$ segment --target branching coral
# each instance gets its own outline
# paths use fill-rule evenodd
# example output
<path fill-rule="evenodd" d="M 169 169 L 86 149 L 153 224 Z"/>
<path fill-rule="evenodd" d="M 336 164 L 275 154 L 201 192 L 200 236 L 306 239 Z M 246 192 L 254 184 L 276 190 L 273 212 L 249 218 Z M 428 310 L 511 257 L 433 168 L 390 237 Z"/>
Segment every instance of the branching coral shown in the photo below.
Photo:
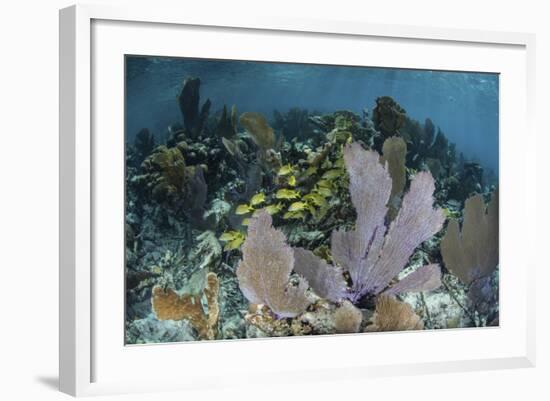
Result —
<path fill-rule="evenodd" d="M 165 289 L 159 286 L 153 288 L 152 305 L 153 310 L 159 320 L 188 320 L 197 331 L 199 338 L 212 340 L 216 338 L 218 328 L 219 308 L 218 300 L 219 286 L 219 280 L 215 273 L 208 273 L 206 280 L 206 285 L 203 291 L 207 304 L 207 311 L 203 308 L 200 295 L 186 294 L 180 295 L 172 289 Z"/>
<path fill-rule="evenodd" d="M 498 241 L 498 191 L 495 191 L 486 209 L 482 195 L 475 195 L 465 201 L 464 220 L 460 231 L 458 221 L 453 219 L 449 222 L 446 233 L 441 242 L 441 251 L 445 266 L 465 284 L 469 285 L 476 280 L 490 275 L 496 268 L 499 262 Z"/>
<path fill-rule="evenodd" d="M 247 237 L 242 247 L 243 256 L 236 271 L 240 289 L 248 300 L 254 304 L 267 304 L 272 311 L 280 318 L 285 317 L 293 317 L 305 311 L 307 307 L 311 302 L 306 295 L 308 284 L 306 280 L 300 277 L 295 285 L 289 283 L 290 275 L 294 267 L 294 253 L 292 249 L 286 242 L 284 234 L 272 227 L 272 218 L 267 212 L 262 210 L 255 217 L 250 219 Z"/>
<path fill-rule="evenodd" d="M 411 306 L 406 303 L 399 301 L 393 297 L 388 295 L 382 295 L 377 300 L 375 312 L 372 319 L 372 324 L 365 330 L 371 332 L 391 331 L 422 330 L 424 326 L 420 317 L 416 315 Z"/>

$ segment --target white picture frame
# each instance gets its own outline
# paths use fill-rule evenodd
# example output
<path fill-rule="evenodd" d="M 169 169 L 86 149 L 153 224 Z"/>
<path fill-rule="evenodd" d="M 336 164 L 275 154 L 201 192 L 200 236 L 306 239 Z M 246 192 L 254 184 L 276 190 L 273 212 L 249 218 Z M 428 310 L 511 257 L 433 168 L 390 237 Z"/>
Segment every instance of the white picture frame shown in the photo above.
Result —
<path fill-rule="evenodd" d="M 301 20 L 252 15 L 229 19 L 214 12 L 208 15 L 187 15 L 182 11 L 148 7 L 115 8 L 96 5 L 79 5 L 60 10 L 60 390 L 74 396 L 134 392 L 260 385 L 275 379 L 291 382 L 348 378 L 359 380 L 375 376 L 528 367 L 535 365 L 534 279 L 535 261 L 527 238 L 519 238 L 519 232 L 533 232 L 537 212 L 528 199 L 535 199 L 535 150 L 522 144 L 535 140 L 532 126 L 534 107 L 534 36 L 530 34 L 371 24 L 365 22 Z M 315 42 L 336 40 L 355 46 L 394 46 L 426 52 L 426 58 L 401 61 L 401 66 L 411 68 L 460 69 L 499 72 L 505 79 L 501 92 L 501 299 L 501 324 L 499 328 L 436 331 L 417 333 L 397 333 L 281 339 L 247 340 L 125 347 L 123 339 L 117 340 L 124 318 L 118 315 L 123 296 L 123 266 L 111 277 L 97 265 L 112 257 L 116 266 L 122 250 L 102 248 L 102 237 L 115 242 L 122 239 L 117 223 L 123 203 L 108 211 L 104 206 L 106 198 L 121 201 L 122 167 L 120 152 L 124 135 L 120 130 L 120 76 L 124 73 L 111 63 L 114 76 L 102 72 L 102 60 L 120 60 L 120 54 L 134 50 L 164 55 L 200 51 L 190 47 L 183 50 L 163 38 L 173 35 L 195 35 L 217 55 L 215 42 L 238 34 L 244 42 L 237 50 L 224 45 L 227 58 L 239 51 L 239 57 L 279 60 L 284 54 L 275 55 L 278 41 L 290 41 L 295 44 L 286 47 L 287 61 L 302 57 L 318 57 L 323 63 L 322 55 L 314 53 Z M 341 356 L 345 349 L 370 356 L 353 362 Z M 254 35 L 259 35 L 269 44 L 269 52 L 254 49 Z M 157 365 L 157 371 L 140 373 L 131 369 L 141 361 L 146 366 Z M 110 139 L 97 138 L 93 135 L 99 127 L 115 135 Z M 192 368 L 176 365 L 183 351 Z M 350 56 L 342 49 L 342 62 L 363 64 L 363 60 L 347 60 Z M 370 60 L 388 66 L 400 62 L 388 57 L 383 61 Z M 396 355 L 376 351 L 391 344 Z M 221 355 L 230 362 L 215 364 L 208 362 Z M 303 353 L 307 357 L 287 363 L 289 356 Z M 433 51 L 434 45 L 441 59 L 436 62 L 428 57 Z M 110 93 L 111 102 L 96 102 L 105 93 Z M 249 383 L 243 383 L 235 378 L 248 373 Z M 269 354 L 269 364 L 253 364 Z M 309 55 L 299 47 L 299 43 L 308 44 Z M 522 142 L 513 136 L 512 132 L 522 132 Z M 463 51 L 467 60 L 456 61 Z M 106 177 L 106 171 L 112 172 L 112 182 Z M 139 48 L 129 43 L 140 39 Z M 148 30 L 146 36 L 139 37 L 142 30 Z"/>

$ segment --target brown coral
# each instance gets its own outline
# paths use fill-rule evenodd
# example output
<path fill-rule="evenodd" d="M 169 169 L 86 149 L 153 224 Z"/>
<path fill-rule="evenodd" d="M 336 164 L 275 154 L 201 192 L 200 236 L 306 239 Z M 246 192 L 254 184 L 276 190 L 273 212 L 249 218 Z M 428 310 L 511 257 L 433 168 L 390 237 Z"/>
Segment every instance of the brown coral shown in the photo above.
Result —
<path fill-rule="evenodd" d="M 143 174 L 136 177 L 136 183 L 144 188 L 146 193 L 160 204 L 174 211 L 183 211 L 192 224 L 200 228 L 209 228 L 212 222 L 203 220 L 204 207 L 207 197 L 207 186 L 204 174 L 206 166 L 202 165 L 186 165 L 182 152 L 183 142 L 176 147 L 158 146 L 150 156 L 146 158 L 142 165 Z"/>
<path fill-rule="evenodd" d="M 240 124 L 244 127 L 258 147 L 265 151 L 274 148 L 276 143 L 276 138 L 274 132 L 263 115 L 255 112 L 244 112 L 239 119 Z"/>
<path fill-rule="evenodd" d="M 218 327 L 217 327 L 219 315 L 218 295 L 219 291 L 219 280 L 215 273 L 208 273 L 206 280 L 206 285 L 203 291 L 206 299 L 208 309 L 205 311 L 202 305 L 200 295 L 184 294 L 180 295 L 172 289 L 164 289 L 159 286 L 153 288 L 152 297 L 152 308 L 159 320 L 188 320 L 197 331 L 199 338 L 211 340 L 216 338 Z"/>
<path fill-rule="evenodd" d="M 499 261 L 498 242 L 498 190 L 493 193 L 490 203 L 486 208 L 481 195 L 475 195 L 466 200 L 464 211 L 464 219 L 461 232 L 457 220 L 450 220 L 446 233 L 441 242 L 441 252 L 446 267 L 464 283 L 468 285 L 476 280 L 489 275 L 494 271 Z"/>
<path fill-rule="evenodd" d="M 366 331 L 371 332 L 394 331 L 417 330 L 422 330 L 424 326 L 421 319 L 408 304 L 400 301 L 391 296 L 385 295 L 381 295 L 377 300 L 375 312 L 371 320 L 372 324 L 367 327 Z"/>
<path fill-rule="evenodd" d="M 349 301 L 345 301 L 339 308 L 337 308 L 334 314 L 334 323 L 336 332 L 341 334 L 348 333 L 355 333 L 359 332 L 361 325 L 363 317 L 361 310 L 356 307 Z"/>
<path fill-rule="evenodd" d="M 182 154 L 178 148 L 171 148 L 161 145 L 143 162 L 142 167 L 148 178 L 147 180 L 152 187 L 152 194 L 155 199 L 160 202 L 169 201 L 176 195 L 182 192 L 182 187 L 185 180 L 186 166 L 184 158 Z"/>
<path fill-rule="evenodd" d="M 400 128 L 404 125 L 406 118 L 406 111 L 392 98 L 388 96 L 383 96 L 376 99 L 376 106 L 373 110 L 373 121 L 377 130 L 381 132 L 384 138 L 386 138 L 398 134 Z"/>
<path fill-rule="evenodd" d="M 404 140 L 399 137 L 392 137 L 385 140 L 382 149 L 383 156 L 381 158 L 382 163 L 387 163 L 389 173 L 392 179 L 392 187 L 389 204 L 390 209 L 388 213 L 390 220 L 394 219 L 398 211 L 400 202 L 406 182 L 406 172 L 405 163 L 407 151 L 407 146 Z"/>

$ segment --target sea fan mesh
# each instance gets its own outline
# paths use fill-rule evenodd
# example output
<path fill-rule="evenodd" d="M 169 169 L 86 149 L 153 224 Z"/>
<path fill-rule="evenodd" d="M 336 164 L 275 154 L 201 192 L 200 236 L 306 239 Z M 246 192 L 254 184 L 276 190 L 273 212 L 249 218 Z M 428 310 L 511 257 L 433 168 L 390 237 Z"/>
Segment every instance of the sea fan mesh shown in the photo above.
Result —
<path fill-rule="evenodd" d="M 318 296 L 331 301 L 336 302 L 343 298 L 346 292 L 347 285 L 343 275 L 343 270 L 339 267 L 329 265 L 324 259 L 320 258 L 311 252 L 302 248 L 294 248 L 295 264 L 295 271 L 305 277 L 308 281 L 311 287 Z"/>
<path fill-rule="evenodd" d="M 381 159 L 382 163 L 388 162 L 388 170 L 392 179 L 392 185 L 391 198 L 398 197 L 402 195 L 406 182 L 406 170 L 405 163 L 407 150 L 407 146 L 404 140 L 399 137 L 392 137 L 385 140 L 382 149 L 383 155 Z"/>
<path fill-rule="evenodd" d="M 276 143 L 276 138 L 274 132 L 263 115 L 255 112 L 245 112 L 240 116 L 239 121 L 249 134 L 257 146 L 265 150 L 274 148 Z"/>
<path fill-rule="evenodd" d="M 409 192 L 404 196 L 401 208 L 396 218 L 390 225 L 379 258 L 373 271 L 367 278 L 365 285 L 367 291 L 376 294 L 382 291 L 390 282 L 405 266 L 416 247 L 431 237 L 441 229 L 445 219 L 442 209 L 434 209 L 432 195 L 435 189 L 433 178 L 429 172 L 419 172 L 412 181 Z"/>
<path fill-rule="evenodd" d="M 279 318 L 296 316 L 304 312 L 310 303 L 306 293 L 308 286 L 307 280 L 300 277 L 295 285 L 289 284 L 290 275 L 294 266 L 294 253 L 292 249 L 286 242 L 284 234 L 272 227 L 272 217 L 263 209 L 256 217 L 252 218 L 249 224 L 247 237 L 242 247 L 243 258 L 239 263 L 236 271 L 240 289 L 248 300 L 254 304 L 266 304 Z"/>
<path fill-rule="evenodd" d="M 475 280 L 489 275 L 494 271 L 499 262 L 499 253 L 498 190 L 493 193 L 490 203 L 486 209 L 482 195 L 475 195 L 466 200 L 464 211 L 464 221 L 460 232 L 458 220 L 451 220 L 448 225 L 446 233 L 441 242 L 441 251 L 445 266 L 465 284 L 469 284 Z"/>
<path fill-rule="evenodd" d="M 387 163 L 380 164 L 378 152 L 363 150 L 359 144 L 353 143 L 345 147 L 344 156 L 346 167 L 350 177 L 350 195 L 357 212 L 356 229 L 349 231 L 337 230 L 332 232 L 331 243 L 332 257 L 337 266 L 348 272 L 352 282 L 350 290 L 345 291 L 340 288 L 344 285 L 341 274 L 312 253 L 302 250 L 296 250 L 297 271 L 308 279 L 313 290 L 319 295 L 328 299 L 349 298 L 354 304 L 367 294 L 377 295 L 386 290 L 388 294 L 396 294 L 409 291 L 428 291 L 441 286 L 439 265 L 434 264 L 419 268 L 390 289 L 386 289 L 391 282 L 405 266 L 416 247 L 436 233 L 441 229 L 445 218 L 442 210 L 433 208 L 433 193 L 435 188 L 432 176 L 427 172 L 418 173 L 412 181 L 410 191 L 404 196 L 401 209 L 387 230 L 385 223 L 387 205 L 392 189 L 392 180 L 388 171 Z"/>
<path fill-rule="evenodd" d="M 344 301 L 340 307 L 336 309 L 334 315 L 334 319 L 335 329 L 337 333 L 355 333 L 359 332 L 363 318 L 363 315 L 360 309 L 356 307 L 349 301 Z"/>
<path fill-rule="evenodd" d="M 332 232 L 331 247 L 332 255 L 335 262 L 349 272 L 353 285 L 352 289 L 355 294 L 360 294 L 365 292 L 364 284 L 377 261 L 379 253 L 382 247 L 386 230 L 384 222 L 387 209 L 386 205 L 390 196 L 392 185 L 392 181 L 388 171 L 379 161 L 379 153 L 372 151 L 365 151 L 357 142 L 345 147 L 344 157 L 345 163 L 350 179 L 350 194 L 357 213 L 356 230 L 345 232 L 341 230 Z"/>
<path fill-rule="evenodd" d="M 424 326 L 421 319 L 413 310 L 409 304 L 399 301 L 393 297 L 388 295 L 381 295 L 378 299 L 372 320 L 373 324 L 367 327 L 366 331 L 393 331 L 416 330 L 422 330 Z"/>
<path fill-rule="evenodd" d="M 439 264 L 429 264 L 419 268 L 402 279 L 397 283 L 384 292 L 384 294 L 391 295 L 407 292 L 417 292 L 430 291 L 439 288 L 441 285 L 441 270 Z"/>

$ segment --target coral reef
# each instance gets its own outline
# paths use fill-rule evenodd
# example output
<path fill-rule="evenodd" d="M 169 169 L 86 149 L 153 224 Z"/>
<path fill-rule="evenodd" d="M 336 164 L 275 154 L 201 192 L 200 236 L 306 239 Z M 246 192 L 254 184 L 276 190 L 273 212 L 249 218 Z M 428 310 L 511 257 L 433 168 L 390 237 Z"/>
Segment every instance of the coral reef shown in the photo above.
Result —
<path fill-rule="evenodd" d="M 164 145 L 160 145 L 143 162 L 141 168 L 143 174 L 134 177 L 134 182 L 147 196 L 160 204 L 177 212 L 184 213 L 193 224 L 203 228 L 208 227 L 210 221 L 206 221 L 203 217 L 205 211 L 204 206 L 206 201 L 208 188 L 204 176 L 205 165 L 187 166 L 181 151 L 179 147 L 168 148 Z"/>
<path fill-rule="evenodd" d="M 176 99 L 184 121 L 171 123 L 166 132 L 144 128 L 126 146 L 126 343 L 133 344 L 184 341 L 471 327 L 498 324 L 498 192 L 494 188 L 499 176 L 477 160 L 467 159 L 431 119 L 417 122 L 390 96 L 378 97 L 371 114 L 365 107 L 361 115 L 351 111 L 318 112 L 297 107 L 274 112 L 272 120 L 254 111 L 237 114 L 237 105 L 213 104 L 208 100 L 200 105 L 201 79 L 187 78 Z"/>
<path fill-rule="evenodd" d="M 441 285 L 439 265 L 433 264 L 422 266 L 388 289 L 390 282 L 403 268 L 416 247 L 441 229 L 444 220 L 443 211 L 432 208 L 434 184 L 429 173 L 419 173 L 413 181 L 395 221 L 391 224 L 385 240 L 386 229 L 384 219 L 391 190 L 391 178 L 386 166 L 381 165 L 377 152 L 363 150 L 359 144 L 350 144 L 344 148 L 345 164 L 350 176 L 350 190 L 353 203 L 357 211 L 356 229 L 352 231 L 335 231 L 332 235 L 332 258 L 339 266 L 333 267 L 312 252 L 301 248 L 291 249 L 286 243 L 284 235 L 271 227 L 272 219 L 267 211 L 261 211 L 249 222 L 248 235 L 243 247 L 243 258 L 237 270 L 240 286 L 247 299 L 254 304 L 266 304 L 279 317 L 294 317 L 305 311 L 310 302 L 305 293 L 308 284 L 317 296 L 337 303 L 346 298 L 359 304 L 365 297 L 369 300 L 386 289 L 385 294 L 397 294 L 403 292 L 433 290 Z M 305 278 L 297 278 L 297 286 L 289 286 L 288 282 L 292 268 Z M 343 271 L 348 273 L 352 283 L 348 289 Z M 280 302 L 284 296 L 285 304 Z"/>
<path fill-rule="evenodd" d="M 274 122 L 273 126 L 276 130 L 280 130 L 282 134 L 285 138 L 290 138 L 294 137 L 302 140 L 313 137 L 315 133 L 310 123 L 308 110 L 295 107 L 290 109 L 287 113 L 282 113 L 276 110 L 274 112 Z"/>

